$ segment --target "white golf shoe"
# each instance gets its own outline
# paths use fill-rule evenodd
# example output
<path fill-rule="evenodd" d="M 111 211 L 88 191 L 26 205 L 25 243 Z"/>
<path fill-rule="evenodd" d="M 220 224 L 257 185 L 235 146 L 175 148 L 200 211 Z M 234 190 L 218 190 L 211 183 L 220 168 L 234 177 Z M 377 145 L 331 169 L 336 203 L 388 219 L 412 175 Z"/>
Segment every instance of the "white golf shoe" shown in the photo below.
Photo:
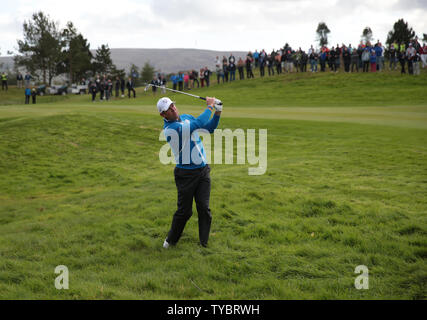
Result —
<path fill-rule="evenodd" d="M 168 249 L 170 245 L 169 244 L 165 238 L 163 245 L 163 248 L 167 249 L 167 247 Z"/>

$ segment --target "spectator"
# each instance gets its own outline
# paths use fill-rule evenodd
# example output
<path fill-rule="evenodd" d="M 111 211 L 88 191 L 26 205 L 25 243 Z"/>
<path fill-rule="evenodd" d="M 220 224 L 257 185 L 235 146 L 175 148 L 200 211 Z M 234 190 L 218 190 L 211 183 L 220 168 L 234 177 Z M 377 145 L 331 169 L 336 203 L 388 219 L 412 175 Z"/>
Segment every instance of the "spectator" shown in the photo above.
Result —
<path fill-rule="evenodd" d="M 363 68 L 363 72 L 367 72 L 369 71 L 370 55 L 370 51 L 369 47 L 365 47 L 363 52 L 362 55 Z"/>
<path fill-rule="evenodd" d="M 198 72 L 194 70 L 192 71 L 193 77 L 193 81 L 194 79 L 193 85 L 193 89 L 195 87 L 194 83 L 198 82 L 197 83 L 197 88 L 201 87 L 200 86 L 200 84 L 198 78 Z"/>
<path fill-rule="evenodd" d="M 350 72 L 351 55 L 347 47 L 343 47 L 343 51 L 342 55 L 343 59 L 345 72 Z"/>
<path fill-rule="evenodd" d="M 119 96 L 120 86 L 121 84 L 120 79 L 117 75 L 116 77 L 115 86 L 115 97 L 118 98 Z"/>
<path fill-rule="evenodd" d="M 398 53 L 398 56 L 399 62 L 401 66 L 401 74 L 402 74 L 406 73 L 405 68 L 406 59 L 406 55 L 405 50 L 401 51 L 402 47 L 400 47 L 400 49 Z"/>
<path fill-rule="evenodd" d="M 4 90 L 8 91 L 8 81 L 7 74 L 3 71 L 1 75 L 2 87 L 2 91 Z"/>
<path fill-rule="evenodd" d="M 396 48 L 394 44 L 394 43 L 390 45 L 389 54 L 389 69 L 390 71 L 398 69 L 397 68 L 397 55 Z"/>
<path fill-rule="evenodd" d="M 309 50 L 309 59 L 311 68 L 311 72 L 317 72 L 317 66 L 318 56 L 315 50 L 311 47 Z"/>
<path fill-rule="evenodd" d="M 325 49 L 322 49 L 322 51 L 319 57 L 320 66 L 321 68 L 321 72 L 325 72 L 326 67 L 327 53 Z"/>
<path fill-rule="evenodd" d="M 177 90 L 178 79 L 177 76 L 178 75 L 172 74 L 170 78 L 171 83 L 172 81 L 173 86 L 173 90 Z"/>
<path fill-rule="evenodd" d="M 184 90 L 188 90 L 189 88 L 189 76 L 188 72 L 185 72 L 184 75 L 183 80 L 184 78 Z"/>
<path fill-rule="evenodd" d="M 136 93 L 134 87 L 135 89 L 135 84 L 132 78 L 130 77 L 129 76 L 126 86 L 128 90 L 128 97 L 130 100 L 131 94 L 132 91 L 133 93 L 133 97 L 136 98 Z"/>
<path fill-rule="evenodd" d="M 359 70 L 359 51 L 355 49 L 354 48 L 351 54 L 351 72 L 355 72 L 354 71 L 355 68 L 357 73 Z"/>
<path fill-rule="evenodd" d="M 268 65 L 267 64 L 266 60 L 267 56 L 265 51 L 266 50 L 262 49 L 259 55 L 259 60 L 258 64 L 260 67 L 263 63 L 264 61 L 264 66 Z M 252 70 L 253 59 L 251 54 L 251 68 Z"/>
<path fill-rule="evenodd" d="M 413 62 L 415 58 L 416 54 L 416 52 L 415 48 L 414 48 L 412 43 L 409 43 L 409 46 L 406 51 L 406 55 L 408 63 L 408 72 L 409 74 L 413 74 Z"/>
<path fill-rule="evenodd" d="M 205 69 L 201 68 L 199 73 L 200 77 L 201 86 L 203 89 L 204 85 L 204 79 L 205 81 L 204 76 L 204 70 Z"/>
<path fill-rule="evenodd" d="M 31 89 L 28 87 L 26 87 L 25 92 L 25 104 L 29 104 L 29 102 L 31 94 Z"/>
<path fill-rule="evenodd" d="M 293 58 L 291 49 L 289 49 L 286 54 L 286 71 L 290 73 L 294 72 L 293 71 Z"/>
<path fill-rule="evenodd" d="M 255 61 L 255 68 L 258 68 L 259 64 L 259 54 L 257 50 L 256 49 L 253 55 L 253 57 Z"/>
<path fill-rule="evenodd" d="M 276 54 L 274 58 L 274 62 L 276 69 L 277 74 L 281 74 L 282 73 L 281 62 L 281 54 L 278 52 L 276 52 Z"/>
<path fill-rule="evenodd" d="M 328 63 L 330 71 L 330 72 L 334 72 L 336 71 L 335 56 L 336 52 L 334 47 L 331 47 L 333 48 L 329 51 L 328 58 Z"/>
<path fill-rule="evenodd" d="M 222 79 L 222 83 L 224 83 L 224 74 L 223 69 L 221 65 L 222 64 L 216 64 L 216 70 L 217 80 L 217 84 L 220 84 L 220 79 Z"/>
<path fill-rule="evenodd" d="M 341 60 L 340 62 L 341 58 L 341 49 L 337 43 L 337 45 L 335 51 L 335 72 L 338 72 L 340 68 Z"/>
<path fill-rule="evenodd" d="M 229 58 L 228 59 L 228 64 L 230 75 L 230 81 L 234 81 L 235 79 L 236 64 L 236 60 L 233 54 L 231 53 Z"/>
<path fill-rule="evenodd" d="M 155 96 L 157 91 L 157 86 L 159 86 L 159 81 L 157 77 L 158 76 L 154 76 L 150 83 L 152 86 L 151 85 L 152 91 L 153 96 Z"/>
<path fill-rule="evenodd" d="M 98 90 L 100 93 L 100 99 L 101 101 L 104 100 L 104 96 L 106 88 L 105 77 L 104 75 L 104 78 L 99 80 L 99 90 Z"/>
<path fill-rule="evenodd" d="M 121 76 L 120 81 L 121 97 L 124 98 L 125 88 L 125 81 L 123 77 L 122 78 Z"/>
<path fill-rule="evenodd" d="M 31 92 L 32 100 L 32 104 L 36 104 L 36 102 L 37 92 L 35 88 L 33 88 Z"/>
<path fill-rule="evenodd" d="M 359 56 L 359 69 L 362 69 L 363 68 L 362 53 L 363 55 L 365 45 L 361 42 L 358 47 L 357 50 L 357 52 Z"/>
<path fill-rule="evenodd" d="M 377 71 L 382 71 L 382 55 L 383 51 L 380 43 L 377 43 L 374 48 L 376 55 L 376 65 Z"/>
<path fill-rule="evenodd" d="M 96 98 L 97 90 L 97 86 L 95 81 L 91 82 L 91 83 L 89 87 L 89 91 L 92 95 L 92 102 L 94 102 Z"/>
<path fill-rule="evenodd" d="M 211 72 L 208 68 L 207 65 L 204 69 L 203 73 L 204 75 L 205 82 L 207 87 L 209 87 L 210 83 L 209 79 L 210 79 Z"/>
<path fill-rule="evenodd" d="M 222 67 L 225 80 L 225 82 L 228 82 L 229 80 L 229 72 L 228 61 L 224 56 Z"/>
<path fill-rule="evenodd" d="M 421 57 L 419 53 L 417 51 L 413 60 L 413 74 L 415 75 L 419 75 L 420 73 L 420 65 Z"/>
<path fill-rule="evenodd" d="M 422 67 L 423 68 L 427 67 L 427 44 L 425 43 L 424 42 L 421 55 Z"/>
<path fill-rule="evenodd" d="M 108 91 L 107 100 L 111 99 L 109 98 L 112 97 L 113 84 L 111 79 L 108 79 L 107 84 L 107 93 Z"/>
<path fill-rule="evenodd" d="M 18 88 L 22 88 L 23 84 L 23 77 L 21 73 L 19 72 L 17 75 L 17 86 Z"/>
<path fill-rule="evenodd" d="M 402 52 L 406 52 L 406 47 L 405 43 L 401 43 L 399 47 L 400 47 L 400 51 Z"/>
<path fill-rule="evenodd" d="M 280 58 L 281 72 L 285 72 L 286 70 L 286 55 L 285 51 L 282 51 L 281 57 Z"/>
<path fill-rule="evenodd" d="M 260 76 L 260 77 L 264 77 L 265 73 L 265 67 L 268 63 L 269 62 L 265 59 L 259 59 Z"/>
<path fill-rule="evenodd" d="M 252 57 L 251 52 L 249 52 L 246 58 L 245 65 L 246 63 L 247 78 L 254 78 L 254 75 L 252 71 Z"/>
<path fill-rule="evenodd" d="M 184 76 L 182 72 L 179 72 L 178 75 L 178 89 L 179 91 L 183 91 L 184 80 Z"/>
<path fill-rule="evenodd" d="M 307 70 L 308 55 L 304 52 L 306 51 L 302 51 L 301 54 L 301 60 L 300 65 L 301 63 L 300 69 L 301 67 L 301 72 L 306 72 Z"/>
<path fill-rule="evenodd" d="M 371 72 L 376 72 L 377 70 L 376 66 L 377 62 L 377 58 L 375 49 L 371 49 L 370 63 L 371 67 Z"/>
<path fill-rule="evenodd" d="M 239 74 L 239 79 L 242 80 L 244 79 L 244 68 L 245 64 L 241 57 L 240 56 L 237 64 L 237 66 Z"/>
<path fill-rule="evenodd" d="M 271 55 L 267 55 L 266 60 L 267 65 L 268 69 L 268 75 L 271 76 L 269 75 L 274 75 L 274 57 L 270 54 Z"/>
<path fill-rule="evenodd" d="M 221 68 L 221 61 L 218 56 L 216 56 L 215 63 L 215 67 L 217 68 Z"/>
<path fill-rule="evenodd" d="M 383 69 L 384 71 L 385 65 L 385 57 L 384 59 L 385 53 L 385 48 L 380 42 L 379 45 L 380 46 L 382 50 L 381 57 L 381 62 L 380 60 L 381 65 L 380 67 L 382 71 Z"/>
<path fill-rule="evenodd" d="M 30 86 L 30 81 L 32 80 L 32 76 L 27 72 L 24 78 L 25 82 L 25 86 L 26 88 Z"/>
<path fill-rule="evenodd" d="M 295 54 L 294 65 L 296 69 L 297 73 L 298 72 L 300 71 L 301 57 L 301 48 L 299 48 L 299 49 Z"/>

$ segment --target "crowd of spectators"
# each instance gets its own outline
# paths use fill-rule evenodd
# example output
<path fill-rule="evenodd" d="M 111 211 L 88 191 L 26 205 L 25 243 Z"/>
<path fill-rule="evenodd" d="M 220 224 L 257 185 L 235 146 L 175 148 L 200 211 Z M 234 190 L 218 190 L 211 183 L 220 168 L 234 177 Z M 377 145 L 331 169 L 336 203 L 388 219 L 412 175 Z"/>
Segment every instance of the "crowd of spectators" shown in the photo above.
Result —
<path fill-rule="evenodd" d="M 386 49 L 379 40 L 375 44 L 361 42 L 357 47 L 347 46 L 343 44 L 330 47 L 324 46 L 318 49 L 311 46 L 306 52 L 300 48 L 296 50 L 287 44 L 282 48 L 268 53 L 264 50 L 249 51 L 245 57 L 235 57 L 232 52 L 228 57 L 216 57 L 214 62 L 215 66 L 213 71 L 206 66 L 196 70 L 191 70 L 167 75 L 160 73 L 155 74 L 151 82 L 154 96 L 159 88 L 164 95 L 167 81 L 171 81 L 173 89 L 181 91 L 210 86 L 212 76 L 215 76 L 217 84 L 241 80 L 255 78 L 254 71 L 258 69 L 257 75 L 261 77 L 284 73 L 305 72 L 309 71 L 313 73 L 320 72 L 380 72 L 385 70 L 394 71 L 400 69 L 400 74 L 420 75 L 420 68 L 427 68 L 427 45 L 419 43 L 417 37 L 408 43 L 391 43 Z M 126 82 L 123 77 L 97 76 L 90 81 L 82 80 L 81 85 L 87 85 L 88 91 L 92 96 L 92 101 L 96 100 L 99 93 L 99 100 L 110 100 L 113 96 L 114 89 L 116 98 L 120 97 L 125 98 L 125 87 L 129 98 L 135 98 L 136 79 L 129 77 Z M 29 96 L 35 93 L 30 87 L 31 75 L 27 72 L 24 77 L 21 73 L 17 73 L 17 87 L 26 89 L 26 103 L 29 103 Z M 8 81 L 6 72 L 2 72 L 0 76 L 2 84 L 2 90 L 8 91 Z"/>
<path fill-rule="evenodd" d="M 232 52 L 229 57 L 216 57 L 214 73 L 207 67 L 201 68 L 199 72 L 193 70 L 170 75 L 170 80 L 173 84 L 173 90 L 188 90 L 197 87 L 209 86 L 211 82 L 210 78 L 214 74 L 216 77 L 217 84 L 234 81 L 238 78 L 242 80 L 246 78 L 254 78 L 254 71 L 259 70 L 259 77 L 270 76 L 277 74 L 299 72 L 340 72 L 380 72 L 387 69 L 391 71 L 397 70 L 399 66 L 402 74 L 407 73 L 413 75 L 420 75 L 420 68 L 427 68 L 427 45 L 419 43 L 417 38 L 407 44 L 394 42 L 386 49 L 379 40 L 375 44 L 361 42 L 357 47 L 347 46 L 343 44 L 330 47 L 324 46 L 319 49 L 311 47 L 306 51 L 299 48 L 295 50 L 287 44 L 282 48 L 268 53 L 264 50 L 250 52 L 244 57 L 235 57 Z"/>

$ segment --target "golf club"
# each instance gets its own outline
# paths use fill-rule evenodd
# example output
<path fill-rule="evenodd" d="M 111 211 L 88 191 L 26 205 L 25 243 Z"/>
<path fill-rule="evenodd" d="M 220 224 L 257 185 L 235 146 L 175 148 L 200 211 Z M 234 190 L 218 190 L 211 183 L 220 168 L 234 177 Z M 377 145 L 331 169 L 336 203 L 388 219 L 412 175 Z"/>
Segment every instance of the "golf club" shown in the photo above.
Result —
<path fill-rule="evenodd" d="M 186 95 L 200 99 L 205 100 L 206 100 L 206 98 L 180 91 L 172 89 L 165 87 L 160 86 L 151 84 L 146 84 L 144 91 L 146 92 L 150 86 L 155 86 L 153 87 L 161 88 L 174 92 Z M 215 104 L 218 105 L 222 105 L 222 101 L 218 99 L 215 99 Z"/>

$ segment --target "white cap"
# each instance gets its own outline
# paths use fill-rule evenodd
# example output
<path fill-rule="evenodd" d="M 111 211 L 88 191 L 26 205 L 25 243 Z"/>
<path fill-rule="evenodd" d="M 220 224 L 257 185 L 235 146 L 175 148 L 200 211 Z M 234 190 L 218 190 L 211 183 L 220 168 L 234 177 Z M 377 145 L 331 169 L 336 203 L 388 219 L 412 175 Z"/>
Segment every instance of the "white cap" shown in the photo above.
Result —
<path fill-rule="evenodd" d="M 168 110 L 171 104 L 174 103 L 172 100 L 167 97 L 162 97 L 164 98 L 160 98 L 157 103 L 157 107 L 160 114 L 161 113 Z"/>

